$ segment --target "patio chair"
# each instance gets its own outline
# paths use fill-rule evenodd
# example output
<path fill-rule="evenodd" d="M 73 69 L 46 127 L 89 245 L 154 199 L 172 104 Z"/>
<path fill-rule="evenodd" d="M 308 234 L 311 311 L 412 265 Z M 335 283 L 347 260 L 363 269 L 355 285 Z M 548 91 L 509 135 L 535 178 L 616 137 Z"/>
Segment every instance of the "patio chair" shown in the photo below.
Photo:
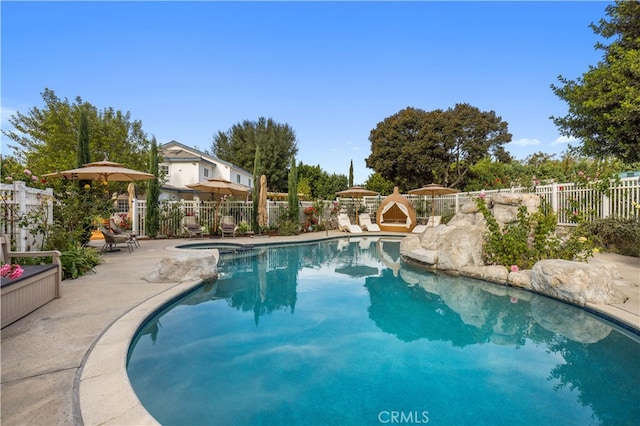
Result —
<path fill-rule="evenodd" d="M 432 216 L 428 218 L 427 224 L 421 225 L 417 225 L 412 231 L 412 233 L 418 234 L 422 234 L 426 229 L 430 227 L 434 227 L 439 225 L 441 221 L 441 216 Z"/>
<path fill-rule="evenodd" d="M 117 235 L 103 227 L 101 227 L 100 230 L 104 238 L 105 242 L 100 252 L 105 252 L 105 250 L 109 252 L 118 251 L 117 245 L 120 244 L 126 244 L 126 245 L 130 254 L 132 251 L 132 247 L 134 243 L 128 235 Z"/>
<path fill-rule="evenodd" d="M 338 216 L 338 226 L 341 231 L 346 232 L 353 234 L 359 234 L 363 233 L 362 229 L 357 225 L 351 224 L 350 220 L 347 214 L 341 212 Z"/>
<path fill-rule="evenodd" d="M 238 227 L 235 223 L 232 216 L 223 216 L 219 227 L 221 234 L 222 239 L 226 236 L 231 236 L 235 238 Z"/>
<path fill-rule="evenodd" d="M 190 239 L 194 236 L 198 236 L 203 237 L 204 231 L 205 228 L 198 223 L 197 217 L 193 216 L 184 216 L 182 220 L 182 226 L 184 230 L 185 230 Z"/>
<path fill-rule="evenodd" d="M 371 221 L 370 215 L 368 213 L 364 213 L 359 215 L 359 223 L 362 229 L 371 232 L 380 232 L 381 230 L 379 226 Z"/>
<path fill-rule="evenodd" d="M 115 222 L 113 218 L 110 218 L 110 228 L 114 235 L 121 235 L 128 236 L 129 238 L 133 243 L 133 247 L 140 247 L 140 245 L 135 234 L 133 233 L 127 232 L 118 226 Z"/>

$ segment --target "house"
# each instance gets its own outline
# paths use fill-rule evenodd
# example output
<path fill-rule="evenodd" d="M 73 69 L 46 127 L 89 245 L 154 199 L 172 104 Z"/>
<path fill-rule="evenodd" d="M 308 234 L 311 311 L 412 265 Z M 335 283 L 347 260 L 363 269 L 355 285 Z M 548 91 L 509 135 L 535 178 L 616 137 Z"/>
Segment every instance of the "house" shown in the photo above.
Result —
<path fill-rule="evenodd" d="M 251 188 L 253 187 L 253 174 L 235 165 L 173 140 L 157 147 L 163 160 L 159 165 L 160 176 L 165 178 L 160 188 L 160 199 L 180 199 L 191 200 L 197 194 L 192 190 L 185 185 L 206 181 L 215 178 L 224 179 Z"/>

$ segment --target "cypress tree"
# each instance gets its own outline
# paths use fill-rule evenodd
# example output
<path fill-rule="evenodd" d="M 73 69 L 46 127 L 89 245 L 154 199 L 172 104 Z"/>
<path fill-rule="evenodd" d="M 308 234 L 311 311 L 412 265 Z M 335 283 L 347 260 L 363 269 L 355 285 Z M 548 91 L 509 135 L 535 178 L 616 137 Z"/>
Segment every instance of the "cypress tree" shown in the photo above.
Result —
<path fill-rule="evenodd" d="M 154 238 L 158 235 L 159 229 L 159 181 L 158 177 L 159 173 L 158 162 L 158 149 L 155 137 L 153 137 L 150 149 L 150 158 L 149 173 L 153 174 L 156 177 L 148 182 L 148 186 L 146 202 L 145 225 L 147 237 Z"/>
<path fill-rule="evenodd" d="M 296 165 L 295 156 L 291 156 L 291 164 L 288 176 L 288 197 L 289 217 L 292 222 L 297 224 L 299 221 L 299 205 L 297 185 L 297 169 Z"/>
<path fill-rule="evenodd" d="M 259 195 L 260 187 L 260 175 L 262 174 L 261 161 L 259 146 L 256 146 L 254 158 L 253 181 L 254 182 L 253 186 L 252 197 L 253 204 L 252 219 L 252 227 L 254 231 L 259 231 L 258 214 Z"/>
<path fill-rule="evenodd" d="M 354 185 L 354 176 L 353 165 L 353 161 L 352 159 L 350 163 L 349 174 L 349 187 L 353 187 Z"/>
<path fill-rule="evenodd" d="M 87 113 L 85 107 L 80 107 L 79 114 L 78 134 L 77 145 L 77 167 L 80 168 L 85 164 L 90 162 L 90 150 L 89 123 Z M 80 205 L 81 211 L 87 212 L 91 212 L 94 199 L 93 196 L 94 194 L 84 189 L 86 184 L 90 185 L 92 181 L 86 180 L 78 180 L 78 186 L 81 194 Z M 79 240 L 82 245 L 87 245 L 90 241 L 92 229 L 92 218 L 90 214 L 85 214 L 82 218 L 79 224 L 81 229 Z"/>

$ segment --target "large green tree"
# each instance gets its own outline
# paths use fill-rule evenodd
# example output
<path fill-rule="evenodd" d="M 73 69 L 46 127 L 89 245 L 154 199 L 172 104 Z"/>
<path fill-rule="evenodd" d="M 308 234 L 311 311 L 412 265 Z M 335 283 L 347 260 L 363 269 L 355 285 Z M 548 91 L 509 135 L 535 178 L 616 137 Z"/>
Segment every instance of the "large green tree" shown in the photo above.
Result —
<path fill-rule="evenodd" d="M 577 149 L 583 154 L 600 158 L 615 156 L 627 162 L 640 161 L 640 1 L 617 1 L 604 9 L 610 20 L 601 19 L 597 25 L 593 23 L 590 25 L 595 33 L 607 39 L 613 39 L 609 45 L 597 43 L 595 47 L 604 51 L 602 60 L 574 81 L 559 75 L 560 84 L 551 86 L 554 93 L 568 104 L 569 109 L 568 114 L 562 117 L 551 117 L 563 135 L 575 137 L 581 140 L 582 144 Z"/>
<path fill-rule="evenodd" d="M 503 145 L 511 141 L 511 135 L 508 131 L 508 124 L 492 111 L 486 112 L 467 104 L 459 104 L 445 111 L 439 109 L 429 112 L 409 107 L 383 120 L 370 132 L 371 154 L 366 160 L 366 165 L 404 191 L 419 187 L 429 183 L 436 183 L 453 187 L 460 187 L 468 175 L 470 166 L 488 155 L 504 155 Z"/>
<path fill-rule="evenodd" d="M 212 148 L 213 154 L 219 158 L 237 165 L 247 170 L 252 170 L 256 147 L 260 145 L 262 172 L 266 175 L 270 188 L 274 191 L 284 192 L 287 187 L 288 162 L 291 157 L 296 155 L 298 151 L 296 137 L 292 128 L 287 124 L 278 124 L 271 118 L 260 117 L 257 121 L 246 120 L 233 126 L 226 132 L 219 131 L 214 137 Z"/>
<path fill-rule="evenodd" d="M 80 108 L 86 111 L 89 125 L 90 157 L 95 161 L 107 158 L 112 161 L 120 162 L 134 169 L 143 170 L 147 168 L 148 154 L 148 143 L 140 121 L 132 121 L 130 113 L 108 108 L 100 110 L 78 97 L 72 103 L 67 99 L 61 100 L 50 88 L 41 93 L 45 107 L 33 107 L 26 113 L 17 112 L 8 119 L 11 129 L 1 132 L 15 143 L 9 145 L 15 158 L 37 175 L 76 167 L 78 134 L 80 130 L 78 116 Z"/>
<path fill-rule="evenodd" d="M 300 162 L 297 169 L 299 183 L 304 182 L 309 186 L 310 195 L 311 199 L 321 199 L 330 200 L 335 198 L 335 193 L 344 190 L 348 188 L 348 179 L 346 175 L 338 174 L 329 174 L 318 165 L 316 166 L 307 165 Z"/>

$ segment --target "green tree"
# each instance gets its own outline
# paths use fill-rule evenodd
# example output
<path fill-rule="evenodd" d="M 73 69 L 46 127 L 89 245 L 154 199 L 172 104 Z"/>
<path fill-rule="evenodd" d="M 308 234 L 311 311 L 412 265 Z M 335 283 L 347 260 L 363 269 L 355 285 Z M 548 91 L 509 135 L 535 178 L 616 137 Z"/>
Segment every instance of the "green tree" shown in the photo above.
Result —
<path fill-rule="evenodd" d="M 353 160 L 350 161 L 349 174 L 349 187 L 353 187 L 354 185 L 354 175 L 353 164 Z"/>
<path fill-rule="evenodd" d="M 158 235 L 160 223 L 159 210 L 159 196 L 160 190 L 159 185 L 159 163 L 157 142 L 154 135 L 151 142 L 151 146 L 149 152 L 149 173 L 153 174 L 156 178 L 149 181 L 147 191 L 145 219 L 146 233 L 150 238 L 154 238 Z"/>
<path fill-rule="evenodd" d="M 256 121 L 246 120 L 233 126 L 226 132 L 218 132 L 214 137 L 212 149 L 213 154 L 219 158 L 237 165 L 248 170 L 252 169 L 256 147 L 260 145 L 262 170 L 266 176 L 270 186 L 273 190 L 283 192 L 287 185 L 287 172 L 289 159 L 298 153 L 296 137 L 292 128 L 287 124 L 276 123 L 273 119 L 261 117 Z"/>
<path fill-rule="evenodd" d="M 291 157 L 291 163 L 288 175 L 288 206 L 289 218 L 292 222 L 297 224 L 299 221 L 299 203 L 297 187 L 298 179 L 295 157 Z"/>
<path fill-rule="evenodd" d="M 297 169 L 299 186 L 303 179 L 308 185 L 311 199 L 321 199 L 330 200 L 335 198 L 335 193 L 348 188 L 348 179 L 346 175 L 340 174 L 329 174 L 319 166 L 311 166 L 300 162 Z M 299 187 L 299 192 L 301 192 Z"/>
<path fill-rule="evenodd" d="M 81 167 L 85 164 L 90 162 L 90 146 L 89 123 L 87 113 L 84 108 L 80 108 L 79 119 L 78 141 L 77 148 L 77 159 L 76 166 Z"/>
<path fill-rule="evenodd" d="M 366 189 L 378 192 L 381 196 L 385 196 L 390 195 L 393 191 L 394 183 L 384 178 L 378 173 L 372 173 L 368 178 L 365 184 Z"/>
<path fill-rule="evenodd" d="M 627 162 L 640 161 L 640 85 L 640 1 L 618 1 L 604 8 L 610 20 L 601 19 L 597 25 L 593 23 L 590 26 L 595 33 L 607 39 L 614 39 L 609 45 L 597 43 L 595 47 L 604 51 L 602 60 L 592 67 L 579 78 L 572 80 L 559 76 L 560 85 L 551 85 L 553 92 L 569 105 L 569 113 L 562 117 L 551 117 L 563 135 L 576 137 L 583 142 L 577 149 L 583 154 L 600 158 L 615 156 Z"/>
<path fill-rule="evenodd" d="M 371 143 L 372 151 L 366 162 L 367 166 L 398 187 L 403 191 L 422 186 L 428 183 L 439 183 L 446 186 L 459 187 L 463 184 L 469 172 L 469 167 L 486 156 L 494 154 L 504 156 L 504 151 L 499 149 L 511 140 L 506 123 L 492 111 L 485 112 L 467 104 L 458 104 L 453 108 L 443 111 L 439 109 L 429 112 L 409 107 L 382 121 L 371 131 L 369 139 Z"/>
<path fill-rule="evenodd" d="M 260 150 L 259 146 L 256 146 L 255 150 L 253 168 L 253 183 L 252 199 L 253 203 L 252 220 L 252 226 L 254 230 L 259 230 L 258 215 L 259 196 L 260 186 L 260 178 L 262 173 L 261 160 Z"/>
<path fill-rule="evenodd" d="M 42 95 L 44 108 L 33 107 L 25 114 L 17 112 L 8 119 L 12 129 L 1 132 L 15 143 L 9 146 L 18 161 L 37 175 L 77 167 L 77 144 L 79 129 L 78 113 L 80 109 L 85 109 L 89 123 L 90 158 L 100 160 L 107 158 L 112 161 L 121 162 L 132 168 L 141 170 L 146 168 L 148 156 L 148 143 L 140 121 L 132 121 L 129 112 L 125 113 L 109 108 L 100 111 L 77 96 L 74 103 L 58 98 L 52 90 L 46 88 Z"/>
<path fill-rule="evenodd" d="M 80 108 L 79 113 L 79 119 L 77 143 L 77 160 L 76 167 L 81 167 L 85 164 L 90 162 L 90 142 L 88 117 L 85 108 Z M 82 245 L 86 245 L 90 242 L 93 219 L 90 215 L 84 215 L 80 224 L 82 231 L 80 241 Z M 77 182 L 81 190 L 91 181 L 81 180 Z M 81 205 L 80 207 L 81 211 L 85 212 L 90 210 L 90 205 Z M 93 204 L 90 198 L 83 197 L 82 200 L 86 203 Z"/>

